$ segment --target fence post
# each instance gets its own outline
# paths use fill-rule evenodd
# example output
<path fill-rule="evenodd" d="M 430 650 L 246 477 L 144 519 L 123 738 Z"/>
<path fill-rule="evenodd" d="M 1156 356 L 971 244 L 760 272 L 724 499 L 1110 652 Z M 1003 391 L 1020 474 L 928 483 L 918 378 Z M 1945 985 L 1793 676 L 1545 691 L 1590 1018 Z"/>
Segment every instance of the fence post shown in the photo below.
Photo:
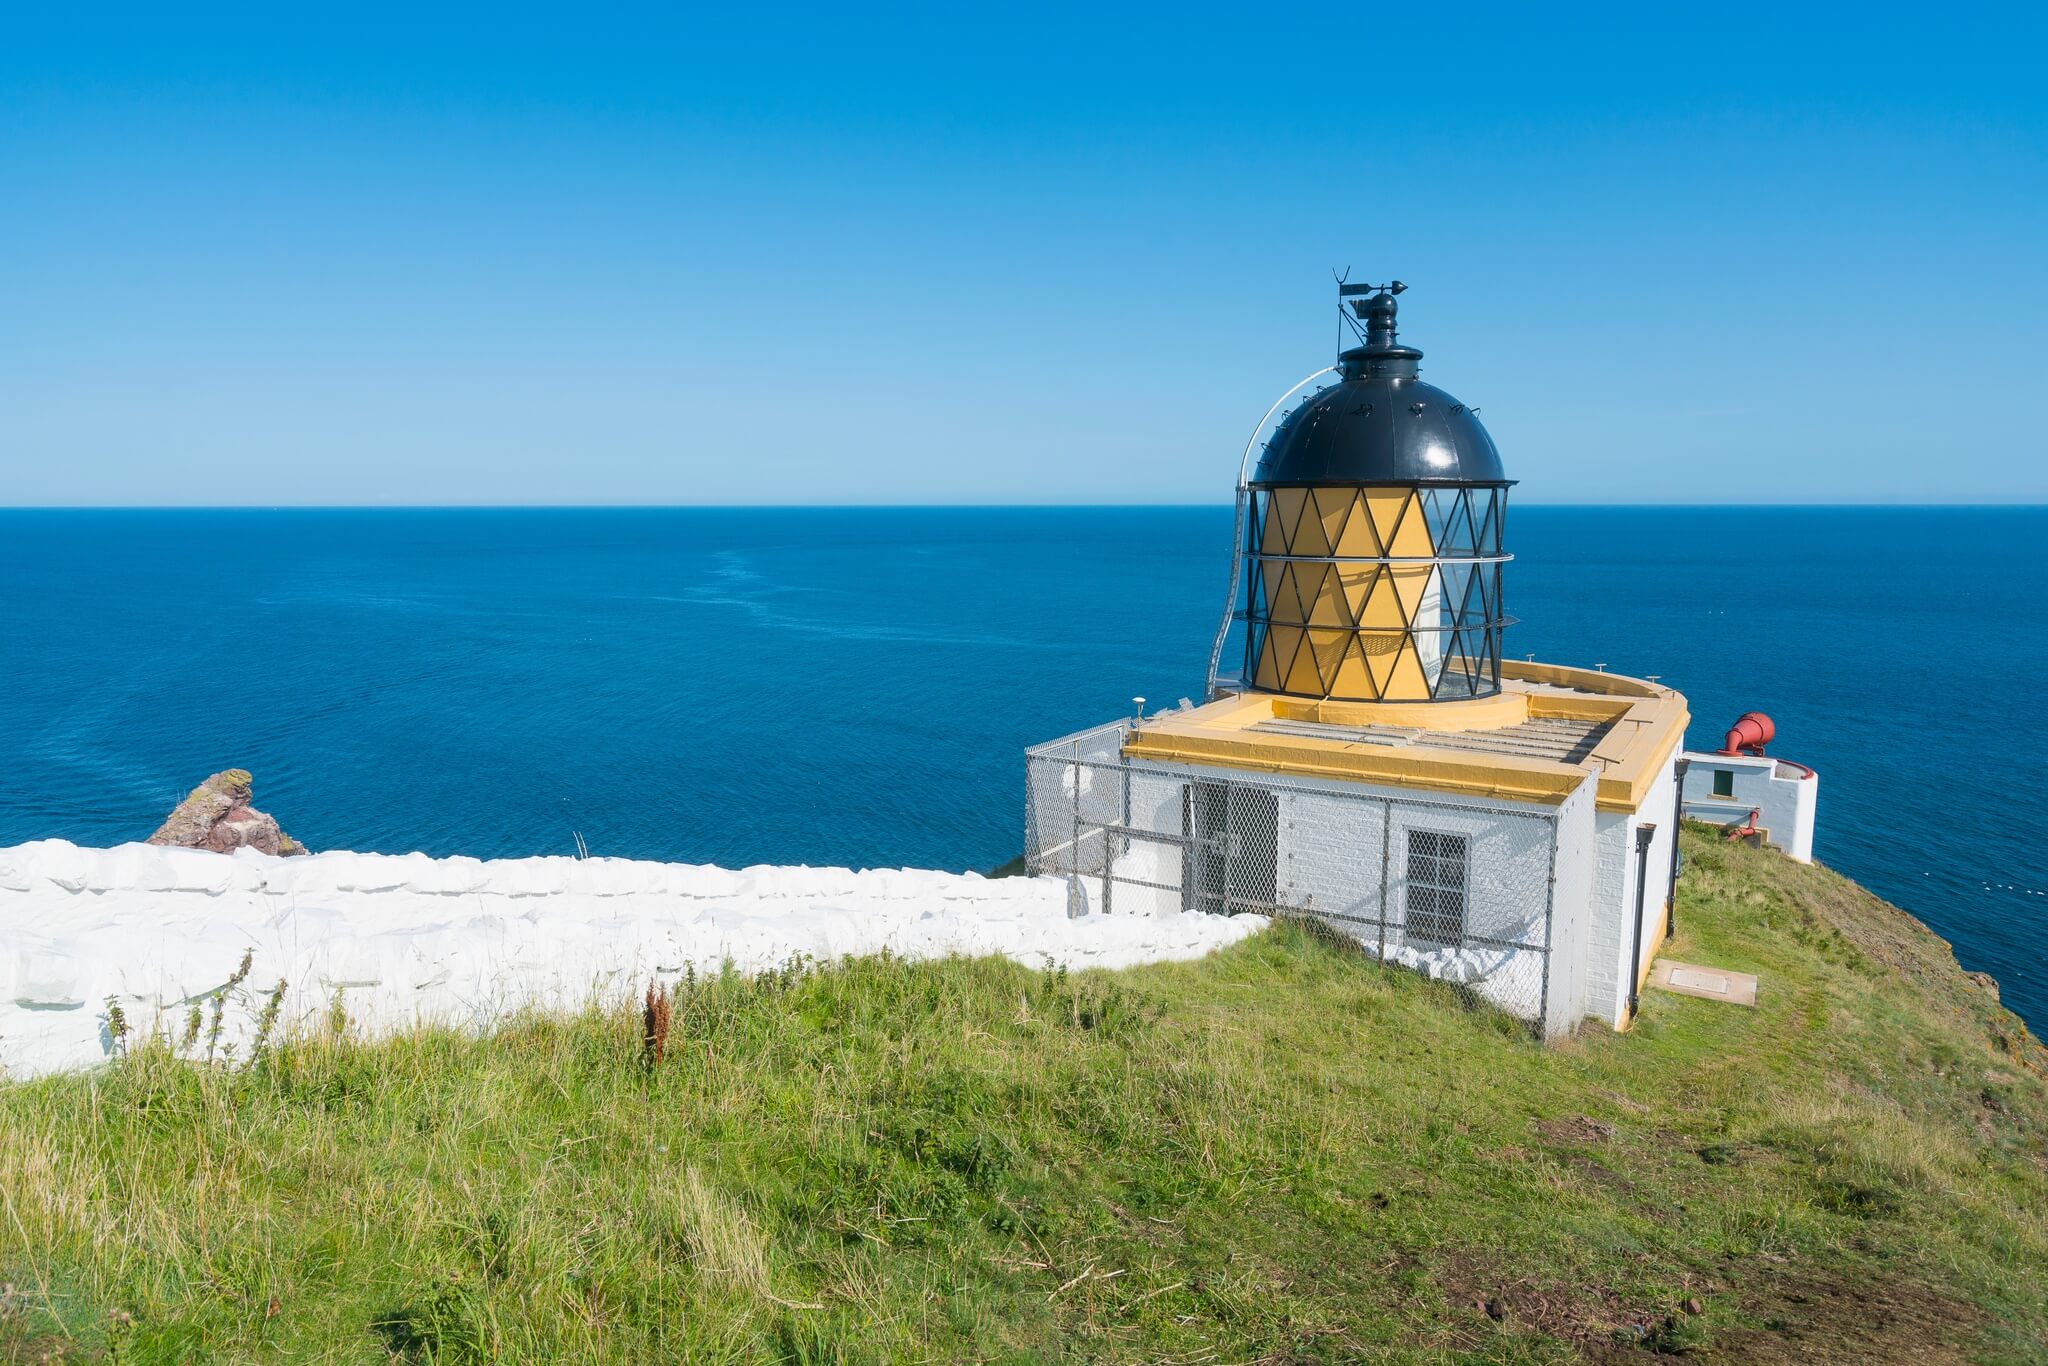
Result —
<path fill-rule="evenodd" d="M 1111 914 L 1113 909 L 1113 866 L 1116 857 L 1129 852 L 1129 842 L 1127 833 L 1120 833 L 1113 839 L 1105 834 L 1104 899 L 1104 915 Z M 1119 828 L 1121 832 L 1127 832 L 1130 825 L 1130 785 L 1128 760 L 1120 742 L 1118 748 Z"/>
<path fill-rule="evenodd" d="M 1036 875 L 1039 871 L 1036 845 L 1038 832 L 1033 792 L 1033 778 L 1034 762 L 1031 753 L 1026 750 L 1026 781 L 1024 793 L 1025 813 L 1025 845 L 1024 858 L 1026 875 Z"/>
<path fill-rule="evenodd" d="M 1116 840 L 1112 840 L 1107 828 L 1102 833 L 1102 913 L 1107 916 L 1112 910 L 1112 898 L 1116 894 L 1112 889 L 1110 874 L 1116 867 Z M 1120 785 L 1124 779 L 1122 772 L 1117 772 L 1116 779 Z M 1122 745 L 1118 745 L 1118 755 L 1122 750 Z"/>
<path fill-rule="evenodd" d="M 1552 956 L 1554 952 L 1554 900 L 1559 842 L 1559 819 L 1562 811 L 1561 807 L 1554 810 L 1548 821 L 1549 833 L 1549 853 L 1546 870 L 1546 896 L 1544 914 L 1544 937 L 1542 978 L 1538 1017 L 1539 1038 L 1547 1042 L 1550 1036 L 1549 1023 L 1551 1004 L 1548 991 L 1552 968 Z"/>
<path fill-rule="evenodd" d="M 1082 870 L 1080 849 L 1082 769 L 1078 755 L 1078 745 L 1076 745 L 1072 766 L 1073 781 L 1071 813 L 1071 832 L 1069 872 L 1077 878 Z"/>
<path fill-rule="evenodd" d="M 1379 903 L 1378 907 L 1379 935 L 1379 960 L 1383 966 L 1387 958 L 1387 930 L 1390 911 L 1390 882 L 1392 803 L 1391 799 L 1382 799 L 1382 849 Z"/>

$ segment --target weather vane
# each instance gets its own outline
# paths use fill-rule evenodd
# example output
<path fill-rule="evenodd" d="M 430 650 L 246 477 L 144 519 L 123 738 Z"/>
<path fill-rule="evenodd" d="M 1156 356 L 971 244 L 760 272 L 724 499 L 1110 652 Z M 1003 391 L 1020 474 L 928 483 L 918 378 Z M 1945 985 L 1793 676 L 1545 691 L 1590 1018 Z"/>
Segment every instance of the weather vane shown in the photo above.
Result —
<path fill-rule="evenodd" d="M 1359 343 L 1363 343 L 1368 339 L 1359 324 L 1366 319 L 1373 297 L 1384 296 L 1397 296 L 1408 288 L 1404 282 L 1397 280 L 1379 284 L 1349 282 L 1349 267 L 1340 274 L 1332 270 L 1338 286 L 1339 345 L 1342 349 L 1344 333 L 1347 327 Z M 1350 306 L 1348 316 L 1345 307 L 1347 300 Z"/>

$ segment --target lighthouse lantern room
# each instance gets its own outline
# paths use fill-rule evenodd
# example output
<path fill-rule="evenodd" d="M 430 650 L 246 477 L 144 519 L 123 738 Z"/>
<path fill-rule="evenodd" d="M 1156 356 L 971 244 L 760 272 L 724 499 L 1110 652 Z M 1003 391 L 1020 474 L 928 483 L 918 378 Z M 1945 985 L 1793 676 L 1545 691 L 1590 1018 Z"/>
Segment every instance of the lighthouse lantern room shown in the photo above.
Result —
<path fill-rule="evenodd" d="M 1422 353 L 1398 339 L 1400 284 L 1339 284 L 1340 353 L 1321 387 L 1287 410 L 1284 397 L 1256 430 L 1240 473 L 1230 595 L 1211 656 L 1204 702 L 1101 725 L 1027 750 L 1027 864 L 1033 873 L 1066 877 L 1074 914 L 1257 914 L 1313 917 L 1353 938 L 1370 954 L 1456 986 L 1558 1037 L 1590 1017 L 1622 1029 L 1633 1019 L 1652 956 L 1672 923 L 1684 697 L 1653 682 L 1590 669 L 1504 660 L 1507 476 L 1478 410 L 1419 378 Z M 1218 676 L 1232 634 L 1242 639 L 1242 673 Z"/>
<path fill-rule="evenodd" d="M 1340 285 L 1339 318 L 1359 343 L 1339 355 L 1339 380 L 1288 413 L 1272 435 L 1248 487 L 1245 563 L 1245 679 L 1260 690 L 1295 696 L 1367 701 L 1427 701 L 1485 696 L 1500 690 L 1501 574 L 1508 482 L 1497 451 L 1474 409 L 1418 378 L 1422 351 L 1399 344 L 1396 331 L 1397 297 L 1405 285 Z"/>

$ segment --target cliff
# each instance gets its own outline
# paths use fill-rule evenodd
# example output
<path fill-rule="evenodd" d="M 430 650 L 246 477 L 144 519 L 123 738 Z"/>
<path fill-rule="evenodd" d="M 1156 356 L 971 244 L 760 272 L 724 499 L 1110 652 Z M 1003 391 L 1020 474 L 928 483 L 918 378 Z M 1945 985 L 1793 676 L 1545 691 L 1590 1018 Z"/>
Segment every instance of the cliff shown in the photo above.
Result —
<path fill-rule="evenodd" d="M 1757 973 L 1756 1009 L 1651 991 L 1630 1033 L 1593 1029 L 1554 1049 L 1442 984 L 1381 967 L 1295 926 L 1278 925 L 1200 961 L 1068 974 L 988 958 L 911 962 L 889 955 L 756 976 L 692 975 L 671 994 L 660 1061 L 644 1043 L 642 983 L 621 985 L 579 1016 L 527 1016 L 482 1037 L 434 1028 L 367 1043 L 342 1012 L 318 1033 L 271 1044 L 253 1066 L 192 1066 L 166 1047 L 141 1047 L 109 1068 L 0 1088 L 0 1165 L 9 1199 L 0 1249 L 0 1358 L 101 1353 L 122 1360 L 370 1358 L 411 1360 L 1606 1361 L 2048 1361 L 2048 1060 L 2026 1029 L 1921 924 L 1833 873 L 1688 830 L 1673 957 Z"/>

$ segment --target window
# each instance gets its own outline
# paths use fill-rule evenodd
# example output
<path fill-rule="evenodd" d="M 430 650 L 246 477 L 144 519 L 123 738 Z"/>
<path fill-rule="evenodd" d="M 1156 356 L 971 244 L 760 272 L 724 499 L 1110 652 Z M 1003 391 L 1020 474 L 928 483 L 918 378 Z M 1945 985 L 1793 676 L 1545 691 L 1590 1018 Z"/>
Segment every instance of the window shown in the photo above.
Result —
<path fill-rule="evenodd" d="M 1732 797 L 1734 793 L 1734 774 L 1732 770 L 1718 769 L 1714 771 L 1712 795 L 1718 797 Z"/>
<path fill-rule="evenodd" d="M 1445 947 L 1457 947 L 1464 939 L 1469 864 L 1468 841 L 1465 836 L 1425 830 L 1411 830 L 1407 833 L 1406 924 L 1409 939 Z"/>

